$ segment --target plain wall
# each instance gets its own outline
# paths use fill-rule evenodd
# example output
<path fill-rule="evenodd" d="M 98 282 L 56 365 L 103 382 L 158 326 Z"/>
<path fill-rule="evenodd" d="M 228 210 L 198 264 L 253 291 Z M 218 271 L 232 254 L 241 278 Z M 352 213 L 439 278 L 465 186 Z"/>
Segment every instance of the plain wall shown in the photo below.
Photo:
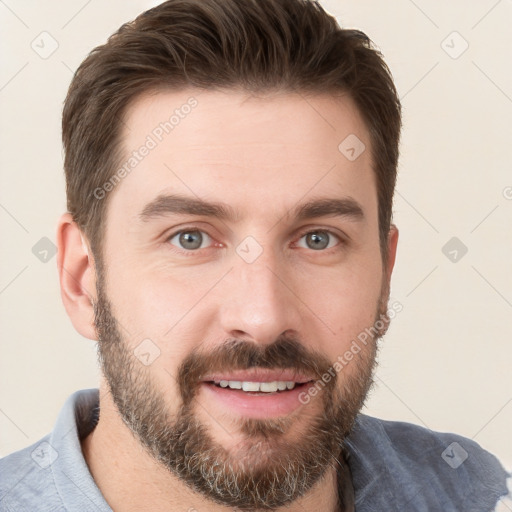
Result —
<path fill-rule="evenodd" d="M 473 439 L 500 457 L 506 467 L 512 468 L 512 344 L 510 338 L 512 310 L 512 56 L 512 0 L 489 1 L 325 0 L 321 4 L 345 26 L 364 30 L 385 55 L 403 102 L 404 124 L 393 219 L 401 234 L 390 296 L 403 305 L 383 341 L 375 385 L 364 412 L 387 419 L 410 421 L 438 431 L 456 432 Z M 66 398 L 77 389 L 98 387 L 95 343 L 76 334 L 61 304 L 55 257 L 46 238 L 54 242 L 57 217 L 66 210 L 60 131 L 62 104 L 74 71 L 92 48 L 101 43 L 122 24 L 158 1 L 104 1 L 0 2 L 0 31 L 2 38 L 0 81 L 0 173 L 0 219 L 2 234 L 0 276 L 1 353 L 0 360 L 0 456 L 21 448 L 49 433 Z M 45 31 L 59 44 L 53 55 L 43 55 L 55 45 Z"/>

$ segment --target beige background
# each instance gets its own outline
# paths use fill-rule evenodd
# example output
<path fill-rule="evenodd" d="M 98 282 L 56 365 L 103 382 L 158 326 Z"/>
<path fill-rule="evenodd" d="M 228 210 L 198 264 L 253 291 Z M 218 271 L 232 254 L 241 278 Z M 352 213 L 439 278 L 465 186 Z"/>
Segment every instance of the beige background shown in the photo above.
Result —
<path fill-rule="evenodd" d="M 437 430 L 455 432 L 472 438 L 497 455 L 512 469 L 512 344 L 510 338 L 512 310 L 512 67 L 512 0 L 445 1 L 437 0 L 324 0 L 323 5 L 346 27 L 362 28 L 379 47 L 392 69 L 404 107 L 404 128 L 394 219 L 401 232 L 391 296 L 404 305 L 385 338 L 375 387 L 365 412 L 382 418 L 409 421 Z M 0 31 L 2 38 L 0 81 L 1 178 L 0 219 L 2 234 L 0 276 L 0 309 L 2 330 L 0 368 L 0 456 L 29 445 L 50 431 L 64 400 L 76 389 L 98 386 L 95 344 L 80 337 L 74 330 L 60 301 L 55 256 L 42 263 L 31 250 L 44 236 L 54 241 L 56 220 L 65 207 L 60 131 L 62 102 L 74 70 L 93 47 L 101 43 L 124 22 L 158 2 L 117 0 L 106 2 L 79 0 L 35 2 L 0 1 Z M 455 236 L 469 249 L 453 263 L 441 249 Z M 44 56 L 57 43 L 55 53 Z"/>

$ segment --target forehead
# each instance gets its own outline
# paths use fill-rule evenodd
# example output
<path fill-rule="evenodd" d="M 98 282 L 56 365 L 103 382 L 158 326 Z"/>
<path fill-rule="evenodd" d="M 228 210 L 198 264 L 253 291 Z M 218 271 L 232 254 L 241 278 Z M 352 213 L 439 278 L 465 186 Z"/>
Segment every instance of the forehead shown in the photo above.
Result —
<path fill-rule="evenodd" d="M 348 96 L 310 95 L 291 93 L 278 93 L 256 96 L 240 90 L 210 91 L 188 89 L 180 91 L 161 91 L 139 97 L 125 112 L 122 139 L 123 160 L 118 167 L 125 171 L 109 197 L 111 215 L 118 211 L 136 217 L 148 202 L 161 195 L 177 193 L 220 201 L 231 204 L 240 218 L 262 211 L 261 206 L 267 205 L 269 214 L 281 215 L 278 210 L 288 209 L 309 195 L 318 196 L 358 197 L 359 202 L 367 203 L 364 209 L 376 209 L 376 191 L 371 162 L 369 133 L 354 103 Z"/>

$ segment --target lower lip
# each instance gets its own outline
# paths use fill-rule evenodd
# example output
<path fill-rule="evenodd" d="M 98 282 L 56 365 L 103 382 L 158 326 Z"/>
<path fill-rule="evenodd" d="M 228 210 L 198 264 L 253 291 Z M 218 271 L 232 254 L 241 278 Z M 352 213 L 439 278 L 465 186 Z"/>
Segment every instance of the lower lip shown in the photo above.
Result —
<path fill-rule="evenodd" d="M 307 393 L 310 386 L 313 386 L 313 382 L 309 382 L 302 385 L 298 386 L 291 390 L 269 393 L 254 393 L 215 386 L 213 383 L 209 383 L 203 382 L 201 386 L 206 394 L 208 400 L 212 399 L 226 408 L 248 418 L 273 418 L 288 415 L 303 405 L 299 398 L 303 393 Z"/>

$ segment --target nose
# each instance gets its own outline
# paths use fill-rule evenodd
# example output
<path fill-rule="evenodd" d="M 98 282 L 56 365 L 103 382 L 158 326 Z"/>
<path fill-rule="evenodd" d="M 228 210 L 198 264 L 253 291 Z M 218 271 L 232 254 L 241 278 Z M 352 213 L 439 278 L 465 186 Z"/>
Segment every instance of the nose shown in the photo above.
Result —
<path fill-rule="evenodd" d="M 304 308 L 303 302 L 294 289 L 294 280 L 293 271 L 288 262 L 278 259 L 270 248 L 264 248 L 261 254 L 253 261 L 244 258 L 243 251 L 233 256 L 233 267 L 223 284 L 222 294 L 224 298 L 219 309 L 221 326 L 226 336 L 240 338 L 262 344 L 272 344 L 280 335 L 300 332 L 301 312 Z"/>

